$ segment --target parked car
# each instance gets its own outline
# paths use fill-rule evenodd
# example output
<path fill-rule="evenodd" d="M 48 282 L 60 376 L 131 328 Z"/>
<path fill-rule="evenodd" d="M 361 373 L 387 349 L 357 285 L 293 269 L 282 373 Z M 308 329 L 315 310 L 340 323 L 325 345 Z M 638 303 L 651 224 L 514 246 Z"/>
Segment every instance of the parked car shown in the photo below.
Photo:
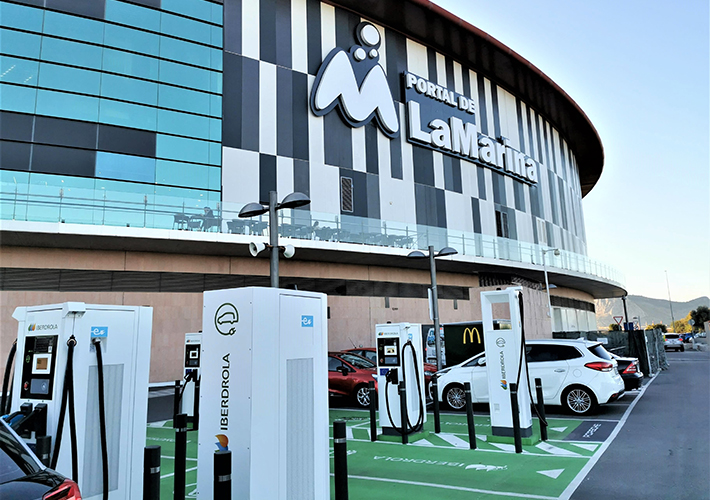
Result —
<path fill-rule="evenodd" d="M 680 336 L 681 340 L 685 343 L 690 343 L 693 338 L 695 337 L 695 334 L 691 333 L 682 333 L 684 334 L 680 334 Z"/>
<path fill-rule="evenodd" d="M 580 339 L 574 340 L 547 339 L 526 341 L 526 349 L 531 387 L 534 396 L 534 378 L 542 378 L 544 401 L 545 405 L 562 405 L 570 412 L 577 415 L 584 415 L 594 412 L 598 405 L 609 403 L 616 400 L 624 394 L 624 383 L 618 371 L 617 362 L 600 343 Z M 485 352 L 470 358 L 464 362 L 439 372 L 439 400 L 448 404 L 453 409 L 463 409 L 465 405 L 464 382 L 471 382 L 473 403 L 488 403 L 488 385 Z"/>
<path fill-rule="evenodd" d="M 367 359 L 352 353 L 344 352 L 329 352 L 328 357 L 328 363 L 329 395 L 334 396 L 344 396 L 352 399 L 355 404 L 361 407 L 369 407 L 370 402 L 369 387 L 369 382 L 374 380 L 377 389 L 376 373 L 376 365 Z"/>
<path fill-rule="evenodd" d="M 0 499 L 9 500 L 81 500 L 79 489 L 75 483 L 56 472 L 44 466 L 24 442 L 7 424 L 4 420 L 0 419 Z"/>
<path fill-rule="evenodd" d="M 669 333 L 664 334 L 664 350 L 672 350 L 684 352 L 685 348 L 684 348 L 682 340 L 679 334 Z"/>
<path fill-rule="evenodd" d="M 376 365 L 377 363 L 377 353 L 375 347 L 362 347 L 349 349 L 342 352 L 353 353 L 366 358 Z M 427 395 L 430 395 L 430 391 L 429 384 L 434 373 L 436 373 L 437 369 L 436 365 L 424 362 L 423 365 L 425 381 L 425 390 Z"/>
<path fill-rule="evenodd" d="M 644 375 L 640 370 L 640 367 L 638 358 L 628 357 L 620 357 L 613 353 L 610 353 L 613 358 L 617 361 L 618 366 L 618 370 L 624 382 L 625 390 L 631 390 L 640 389 Z"/>

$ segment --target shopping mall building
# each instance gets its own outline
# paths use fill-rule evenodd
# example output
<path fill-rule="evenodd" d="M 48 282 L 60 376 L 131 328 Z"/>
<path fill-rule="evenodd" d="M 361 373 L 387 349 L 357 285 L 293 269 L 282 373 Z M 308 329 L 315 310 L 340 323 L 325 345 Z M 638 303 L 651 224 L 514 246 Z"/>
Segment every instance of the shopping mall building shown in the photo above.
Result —
<path fill-rule="evenodd" d="M 443 323 L 480 319 L 480 290 L 523 285 L 528 336 L 550 336 L 550 330 L 595 330 L 594 298 L 623 296 L 623 279 L 616 271 L 588 258 L 581 199 L 593 189 L 603 169 L 603 146 L 593 125 L 571 97 L 526 59 L 483 32 L 426 0 L 20 0 L 0 2 L 0 96 L 1 227 L 0 288 L 2 353 L 8 352 L 17 330 L 11 315 L 16 306 L 70 301 L 153 306 L 152 383 L 179 378 L 184 334 L 202 329 L 202 291 L 222 288 L 269 285 L 268 251 L 252 258 L 249 243 L 268 243 L 268 215 L 239 219 L 243 205 L 299 192 L 309 196 L 311 205 L 277 212 L 281 244 L 295 246 L 295 257 L 280 262 L 281 286 L 328 293 L 330 349 L 374 344 L 373 325 L 389 321 L 428 323 L 427 290 L 430 283 L 429 261 L 407 258 L 414 249 L 453 247 L 458 254 L 437 259 L 440 316 Z M 553 323 L 549 319 L 543 265 L 549 270 Z"/>

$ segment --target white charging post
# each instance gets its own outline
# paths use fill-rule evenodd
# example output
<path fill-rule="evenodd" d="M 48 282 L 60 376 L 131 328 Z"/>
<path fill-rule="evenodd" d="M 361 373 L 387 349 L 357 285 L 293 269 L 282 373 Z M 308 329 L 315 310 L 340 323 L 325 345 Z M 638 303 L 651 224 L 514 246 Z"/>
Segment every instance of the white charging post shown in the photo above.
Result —
<path fill-rule="evenodd" d="M 518 298 L 523 287 L 510 287 L 503 290 L 481 292 L 481 301 L 489 395 L 492 435 L 497 436 L 514 437 L 510 385 L 516 382 L 521 359 L 522 339 L 522 328 Z M 527 374 L 523 365 L 518 388 L 518 403 L 521 437 L 532 437 L 532 421 Z M 509 308 L 511 329 L 494 330 L 493 319 L 493 304 L 506 304 Z"/>
<path fill-rule="evenodd" d="M 185 333 L 185 340 L 184 365 L 183 375 L 184 383 L 186 386 L 182 394 L 181 403 L 181 413 L 185 414 L 189 417 L 194 417 L 195 385 L 200 375 L 200 363 L 201 351 L 202 333 Z M 190 381 L 186 381 L 189 377 Z"/>
<path fill-rule="evenodd" d="M 12 400 L 18 409 L 22 403 L 47 403 L 47 434 L 52 436 L 52 452 L 57 447 L 56 438 L 68 351 L 67 341 L 73 335 L 76 340 L 73 357 L 73 374 L 77 439 L 79 485 L 83 500 L 101 499 L 103 490 L 98 393 L 98 371 L 96 351 L 91 339 L 100 339 L 103 364 L 107 446 L 110 497 L 115 500 L 142 498 L 143 465 L 141 459 L 146 442 L 147 410 L 152 324 L 152 308 L 114 305 L 92 305 L 79 302 L 17 308 L 12 317 L 18 321 L 17 356 Z M 67 477 L 72 475 L 69 419 L 65 417 L 62 441 L 56 470 Z"/>
<path fill-rule="evenodd" d="M 423 359 L 424 355 L 422 344 L 421 324 L 400 323 L 396 324 L 376 324 L 377 371 L 378 383 L 379 422 L 384 435 L 399 435 L 395 428 L 402 429 L 400 397 L 398 391 L 398 385 L 399 381 L 405 380 L 407 411 L 408 421 L 414 424 L 421 419 L 423 425 L 426 421 L 426 399 L 424 381 Z M 404 348 L 408 341 L 412 342 L 413 350 Z M 419 379 L 415 378 L 418 372 Z M 390 377 L 390 383 L 386 383 Z"/>
<path fill-rule="evenodd" d="M 252 287 L 204 292 L 200 404 L 200 428 L 198 442 L 198 499 L 214 499 L 214 451 L 229 449 L 232 453 L 231 488 L 233 500 L 285 500 L 289 498 L 324 500 L 330 496 L 329 430 L 327 359 L 327 298 L 324 294 L 274 288 L 256 288 Z"/>

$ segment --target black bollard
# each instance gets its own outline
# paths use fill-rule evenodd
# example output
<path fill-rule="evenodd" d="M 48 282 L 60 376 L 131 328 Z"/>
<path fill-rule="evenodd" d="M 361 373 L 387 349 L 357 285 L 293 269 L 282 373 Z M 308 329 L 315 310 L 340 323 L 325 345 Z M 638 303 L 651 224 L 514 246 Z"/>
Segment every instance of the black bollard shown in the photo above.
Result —
<path fill-rule="evenodd" d="M 368 386 L 370 400 L 369 404 L 370 416 L 370 429 L 371 441 L 374 442 L 377 440 L 376 400 L 376 395 L 375 384 L 374 380 L 369 382 Z"/>
<path fill-rule="evenodd" d="M 175 420 L 176 416 L 180 413 L 180 401 L 181 385 L 180 380 L 175 380 L 174 391 L 173 414 L 173 420 Z"/>
<path fill-rule="evenodd" d="M 214 452 L 214 487 L 213 498 L 218 499 L 228 499 L 232 497 L 231 478 L 232 464 L 231 451 L 227 450 L 218 451 L 220 450 Z"/>
<path fill-rule="evenodd" d="M 176 415 L 174 422 L 175 434 L 175 449 L 174 472 L 174 500 L 184 500 L 186 487 L 186 458 L 187 436 L 187 415 L 183 413 Z"/>
<path fill-rule="evenodd" d="M 143 487 L 143 500 L 159 500 L 160 496 L 160 464 L 161 446 L 146 446 L 144 449 Z"/>
<path fill-rule="evenodd" d="M 517 388 L 517 384 L 513 383 L 510 383 L 510 392 L 512 412 L 513 428 L 514 435 L 515 449 L 516 453 L 522 453 L 522 442 L 520 426 L 519 409 L 518 403 Z"/>
<path fill-rule="evenodd" d="M 432 377 L 430 384 L 433 400 L 434 421 L 435 425 L 435 433 L 441 433 L 440 412 L 439 404 L 438 387 L 438 377 L 435 373 Z"/>
<path fill-rule="evenodd" d="M 537 405 L 539 420 L 541 438 L 544 442 L 548 439 L 546 418 L 544 404 L 544 397 L 542 387 L 542 383 L 540 378 L 535 378 L 536 391 L 537 399 Z"/>
<path fill-rule="evenodd" d="M 193 416 L 193 423 L 192 430 L 199 430 L 199 413 L 200 391 L 200 378 L 196 378 L 194 382 L 195 385 L 194 390 Z"/>
<path fill-rule="evenodd" d="M 466 405 L 467 418 L 468 430 L 468 434 L 470 445 L 470 449 L 477 449 L 474 417 L 472 405 L 471 386 L 470 382 L 465 382 L 464 385 Z"/>
<path fill-rule="evenodd" d="M 398 388 L 400 400 L 400 421 L 402 433 L 402 444 L 408 444 L 407 420 L 407 407 L 406 390 L 405 381 L 400 381 Z"/>
<path fill-rule="evenodd" d="M 335 494 L 335 500 L 348 500 L 348 484 L 347 461 L 347 451 L 346 428 L 346 424 L 344 420 L 336 420 L 333 424 L 334 458 L 334 472 Z"/>
<path fill-rule="evenodd" d="M 46 435 L 44 436 L 40 436 L 36 438 L 35 454 L 46 467 L 49 467 L 50 465 L 51 436 Z"/>

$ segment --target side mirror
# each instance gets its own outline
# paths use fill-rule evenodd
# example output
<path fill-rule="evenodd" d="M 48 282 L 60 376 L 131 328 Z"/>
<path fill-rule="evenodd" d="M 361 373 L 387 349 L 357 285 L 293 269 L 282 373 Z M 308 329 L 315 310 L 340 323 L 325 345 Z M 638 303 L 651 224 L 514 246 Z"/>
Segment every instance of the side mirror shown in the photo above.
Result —
<path fill-rule="evenodd" d="M 349 372 L 348 368 L 343 365 L 341 365 L 337 367 L 337 371 L 342 372 L 340 373 L 344 376 L 347 376 Z"/>
<path fill-rule="evenodd" d="M 484 355 L 483 357 L 479 358 L 477 362 L 478 366 L 486 366 L 486 359 Z"/>

